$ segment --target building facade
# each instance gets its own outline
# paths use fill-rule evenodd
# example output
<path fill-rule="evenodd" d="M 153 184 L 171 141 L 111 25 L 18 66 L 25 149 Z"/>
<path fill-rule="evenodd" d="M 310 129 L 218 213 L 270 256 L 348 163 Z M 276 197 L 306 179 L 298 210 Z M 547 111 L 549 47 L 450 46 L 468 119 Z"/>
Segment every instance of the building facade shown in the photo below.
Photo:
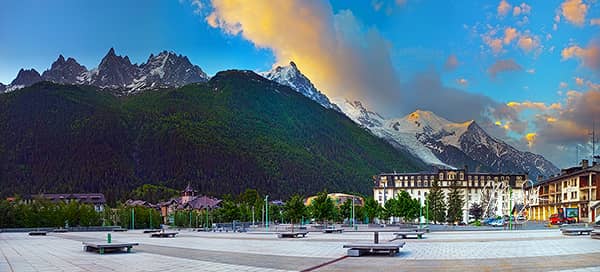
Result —
<path fill-rule="evenodd" d="M 523 186 L 527 178 L 527 174 L 484 173 L 474 172 L 470 172 L 466 169 L 439 169 L 435 172 L 407 173 L 384 173 L 374 177 L 374 187 L 373 191 L 375 200 L 383 206 L 388 199 L 395 198 L 401 190 L 409 193 L 412 198 L 418 199 L 421 204 L 425 206 L 425 200 L 434 183 L 436 181 L 447 197 L 449 191 L 452 186 L 456 186 L 461 189 L 464 202 L 463 211 L 463 221 L 468 223 L 468 210 L 474 202 L 481 204 L 485 214 L 494 215 L 508 215 L 515 205 L 523 203 Z"/>
<path fill-rule="evenodd" d="M 30 203 L 38 199 L 45 199 L 52 202 L 63 202 L 67 203 L 75 201 L 81 203 L 92 205 L 97 212 L 102 212 L 106 204 L 106 200 L 104 194 L 100 193 L 69 193 L 49 194 L 43 193 L 43 194 L 23 196 L 22 203 Z M 9 198 L 9 200 L 15 200 L 15 198 Z"/>
<path fill-rule="evenodd" d="M 528 217 L 529 220 L 548 220 L 553 213 L 576 218 L 578 222 L 595 222 L 600 221 L 596 207 L 599 207 L 600 193 L 598 187 L 600 184 L 600 166 L 596 163 L 589 165 L 588 160 L 583 160 L 580 166 L 563 169 L 559 175 L 545 179 L 539 180 L 537 183 L 528 185 L 525 192 L 527 201 Z"/>

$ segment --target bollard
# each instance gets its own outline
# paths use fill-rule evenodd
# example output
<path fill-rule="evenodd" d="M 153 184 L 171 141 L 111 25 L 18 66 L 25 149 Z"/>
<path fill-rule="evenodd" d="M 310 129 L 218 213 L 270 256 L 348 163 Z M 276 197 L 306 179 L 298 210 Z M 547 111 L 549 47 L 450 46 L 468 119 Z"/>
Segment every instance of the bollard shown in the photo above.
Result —
<path fill-rule="evenodd" d="M 110 245 L 111 241 L 111 233 L 107 233 L 107 243 L 109 243 Z"/>

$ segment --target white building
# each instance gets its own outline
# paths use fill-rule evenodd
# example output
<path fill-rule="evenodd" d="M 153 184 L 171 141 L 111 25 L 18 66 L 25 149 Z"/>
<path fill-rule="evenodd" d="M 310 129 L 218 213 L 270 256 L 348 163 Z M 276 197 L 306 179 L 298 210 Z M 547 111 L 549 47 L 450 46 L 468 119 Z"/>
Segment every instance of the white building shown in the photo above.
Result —
<path fill-rule="evenodd" d="M 483 205 L 484 214 L 500 215 L 508 215 L 515 206 L 523 203 L 523 185 L 527 178 L 526 174 L 485 173 L 475 172 L 468 172 L 467 169 L 440 169 L 436 172 L 406 173 L 383 173 L 374 177 L 374 187 L 373 191 L 375 200 L 383 206 L 388 199 L 395 198 L 400 191 L 406 191 L 410 194 L 412 198 L 418 199 L 422 205 L 425 205 L 425 199 L 431 188 L 435 180 L 444 192 L 446 196 L 453 184 L 461 189 L 463 198 L 465 204 L 463 208 L 463 221 L 468 222 L 468 210 L 473 203 L 478 203 Z"/>

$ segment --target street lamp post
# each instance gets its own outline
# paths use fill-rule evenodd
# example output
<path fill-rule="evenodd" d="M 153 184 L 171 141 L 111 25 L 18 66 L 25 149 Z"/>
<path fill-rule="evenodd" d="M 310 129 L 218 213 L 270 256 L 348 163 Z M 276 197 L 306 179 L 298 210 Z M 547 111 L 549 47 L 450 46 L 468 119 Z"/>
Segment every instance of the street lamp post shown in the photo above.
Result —
<path fill-rule="evenodd" d="M 268 231 L 269 224 L 268 215 L 268 197 L 270 196 L 266 195 L 265 198 L 265 221 L 266 231 Z"/>
<path fill-rule="evenodd" d="M 355 213 L 354 209 L 355 201 L 354 194 L 352 197 L 352 225 L 351 225 L 354 229 L 355 225 Z"/>
<path fill-rule="evenodd" d="M 134 230 L 135 228 L 135 221 L 134 208 L 131 208 L 131 229 Z"/>

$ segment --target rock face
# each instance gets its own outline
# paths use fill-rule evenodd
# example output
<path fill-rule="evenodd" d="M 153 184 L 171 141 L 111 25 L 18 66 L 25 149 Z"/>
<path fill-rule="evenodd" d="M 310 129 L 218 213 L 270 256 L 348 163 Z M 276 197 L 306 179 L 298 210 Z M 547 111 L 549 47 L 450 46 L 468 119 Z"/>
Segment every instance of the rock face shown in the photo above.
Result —
<path fill-rule="evenodd" d="M 155 56 L 152 53 L 145 64 L 140 65 L 140 69 L 137 77 L 129 88 L 134 91 L 150 88 L 161 87 L 177 87 L 186 85 L 191 83 L 206 82 L 209 78 L 199 66 L 192 64 L 186 56 L 178 55 L 172 52 L 164 51 Z"/>
<path fill-rule="evenodd" d="M 368 110 L 358 101 L 347 101 L 335 101 L 340 107 L 344 113 L 357 123 L 368 129 L 374 134 L 386 140 L 399 148 L 404 149 L 428 164 L 439 167 L 461 168 L 465 166 L 474 171 L 491 171 L 521 173 L 528 173 L 529 178 L 535 179 L 538 175 L 547 176 L 557 173 L 559 169 L 541 155 L 521 151 L 504 142 L 489 135 L 473 120 L 462 123 L 453 123 L 428 111 L 418 110 L 402 118 L 390 119 L 385 119 L 378 114 Z"/>
<path fill-rule="evenodd" d="M 107 54 L 102 60 L 96 71 L 92 71 L 91 80 L 91 85 L 103 88 L 117 88 L 127 86 L 132 84 L 138 73 L 138 67 L 131 64 L 128 56 L 123 57 L 116 55 L 112 47 Z"/>
<path fill-rule="evenodd" d="M 102 60 L 97 68 L 89 70 L 72 58 L 65 59 L 63 55 L 59 55 L 56 61 L 41 76 L 34 70 L 21 70 L 15 80 L 8 86 L 0 85 L 0 91 L 13 91 L 33 84 L 40 81 L 49 81 L 63 84 L 90 85 L 98 87 L 123 90 L 127 93 L 156 88 L 178 87 L 192 83 L 206 82 L 209 78 L 200 67 L 191 63 L 187 57 L 170 52 L 164 51 L 155 56 L 151 54 L 146 63 L 138 65 L 132 64 L 128 56 L 118 56 L 112 47 Z"/>
<path fill-rule="evenodd" d="M 3 93 L 6 89 L 6 85 L 5 85 L 1 83 L 0 84 L 0 93 Z"/>
<path fill-rule="evenodd" d="M 288 86 L 307 97 L 322 105 L 323 107 L 340 111 L 340 109 L 334 104 L 330 102 L 329 98 L 318 90 L 306 76 L 302 74 L 294 62 L 290 62 L 289 66 L 278 66 L 274 68 L 269 72 L 261 73 L 265 78 L 272 80 L 280 84 Z"/>
<path fill-rule="evenodd" d="M 58 59 L 53 63 L 50 69 L 45 71 L 42 75 L 42 78 L 47 81 L 65 84 L 72 84 L 81 83 L 87 71 L 86 67 L 79 64 L 75 59 L 71 58 L 65 59 L 63 55 L 59 55 Z"/>
<path fill-rule="evenodd" d="M 42 78 L 40 74 L 34 69 L 21 69 L 18 73 L 17 77 L 13 80 L 9 86 L 29 86 L 34 84 L 35 83 L 42 81 Z"/>

